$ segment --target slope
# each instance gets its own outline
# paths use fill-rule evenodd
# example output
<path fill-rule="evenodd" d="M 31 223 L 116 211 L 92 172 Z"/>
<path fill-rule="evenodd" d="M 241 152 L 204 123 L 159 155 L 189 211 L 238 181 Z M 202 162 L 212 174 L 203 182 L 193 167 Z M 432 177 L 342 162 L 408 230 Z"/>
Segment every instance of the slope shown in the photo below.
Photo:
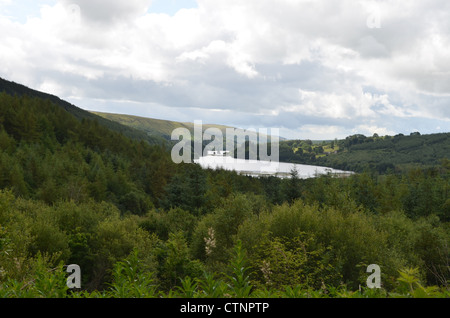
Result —
<path fill-rule="evenodd" d="M 48 100 L 62 108 L 80 120 L 85 119 L 97 121 L 100 124 L 112 130 L 120 133 L 130 138 L 137 140 L 145 140 L 151 144 L 159 144 L 164 143 L 164 139 L 157 136 L 150 135 L 142 131 L 107 119 L 82 109 L 56 96 L 32 89 L 20 84 L 0 78 L 0 92 L 4 92 L 10 95 L 36 97 L 42 99 Z"/>
<path fill-rule="evenodd" d="M 395 136 L 376 136 L 368 137 L 359 134 L 350 136 L 342 140 L 337 140 L 315 144 L 305 141 L 286 141 L 280 143 L 280 160 L 292 162 L 305 163 L 328 166 L 336 169 L 349 170 L 360 172 L 365 171 L 375 171 L 379 173 L 385 173 L 389 171 L 403 171 L 413 168 L 428 168 L 440 166 L 443 160 L 450 158 L 450 133 L 428 134 L 422 135 L 416 132 L 409 135 L 399 134 Z"/>
<path fill-rule="evenodd" d="M 180 122 L 150 118 L 131 115 L 99 112 L 91 112 L 94 114 L 109 120 L 114 121 L 126 126 L 141 130 L 149 134 L 162 137 L 169 140 L 171 139 L 171 135 L 174 129 L 179 128 L 185 128 L 189 130 L 192 136 L 194 136 L 194 123 L 188 122 Z M 206 131 L 210 128 L 216 128 L 220 130 L 224 138 L 226 137 L 226 128 L 237 129 L 234 127 L 217 124 L 202 124 L 203 133 L 205 134 L 205 140 L 210 140 L 210 134 Z M 236 130 L 236 136 L 240 137 L 244 135 L 254 137 L 263 135 L 258 132 L 254 132 L 250 130 L 241 130 L 243 131 Z M 279 140 L 285 140 L 281 136 Z"/>

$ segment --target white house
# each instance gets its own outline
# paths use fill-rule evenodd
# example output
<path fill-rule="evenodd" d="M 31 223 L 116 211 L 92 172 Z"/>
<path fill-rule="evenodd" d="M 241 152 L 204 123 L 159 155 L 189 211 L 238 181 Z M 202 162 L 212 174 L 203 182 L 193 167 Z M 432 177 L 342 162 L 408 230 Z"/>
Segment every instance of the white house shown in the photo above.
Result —
<path fill-rule="evenodd" d="M 209 156 L 228 156 L 230 155 L 230 151 L 208 151 L 207 154 Z"/>

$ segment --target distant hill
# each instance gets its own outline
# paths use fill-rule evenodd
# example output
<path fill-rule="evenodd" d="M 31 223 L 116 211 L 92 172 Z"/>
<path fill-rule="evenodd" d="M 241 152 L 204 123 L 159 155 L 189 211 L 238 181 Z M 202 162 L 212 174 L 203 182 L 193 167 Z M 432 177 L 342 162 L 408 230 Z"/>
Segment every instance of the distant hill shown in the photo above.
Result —
<path fill-rule="evenodd" d="M 377 136 L 367 137 L 361 134 L 349 136 L 344 140 L 324 141 L 319 143 L 301 140 L 292 140 L 280 142 L 280 161 L 328 166 L 336 169 L 349 170 L 358 172 L 367 171 L 376 171 L 380 173 L 385 173 L 389 171 L 399 171 L 411 168 L 427 168 L 441 166 L 444 160 L 450 160 L 450 133 L 420 135 L 417 131 L 408 135 L 401 134 L 394 136 Z"/>
<path fill-rule="evenodd" d="M 167 140 L 171 140 L 172 132 L 177 128 L 185 128 L 189 130 L 193 139 L 194 137 L 194 123 L 170 121 L 136 116 L 130 115 L 109 113 L 97 112 L 93 112 L 93 114 L 97 115 L 109 120 L 114 121 L 123 125 L 131 127 L 135 129 L 143 131 L 149 135 L 158 136 Z M 226 129 L 228 128 L 237 129 L 234 127 L 216 124 L 202 124 L 203 134 L 205 134 L 203 145 L 204 146 L 211 142 L 211 136 L 207 134 L 207 129 L 212 128 L 217 128 L 221 131 L 225 142 L 226 136 Z M 254 134 L 252 131 L 241 130 L 235 130 L 236 136 L 240 137 L 249 135 L 257 139 L 261 135 L 257 130 Z M 270 137 L 265 136 L 266 140 L 270 140 Z M 285 140 L 285 138 L 280 137 L 279 140 Z M 226 145 L 224 143 L 224 149 L 226 149 Z"/>
<path fill-rule="evenodd" d="M 141 130 L 132 128 L 132 127 L 118 123 L 118 122 L 109 120 L 105 118 L 84 110 L 68 102 L 63 100 L 56 96 L 29 88 L 21 84 L 20 84 L 0 78 L 0 92 L 4 92 L 10 95 L 17 96 L 24 96 L 35 97 L 48 100 L 57 105 L 58 105 L 80 120 L 84 119 L 95 120 L 100 124 L 107 127 L 112 130 L 121 133 L 127 137 L 137 140 L 145 140 L 152 144 L 160 144 L 165 142 L 164 139 L 157 136 L 147 134 Z"/>
<path fill-rule="evenodd" d="M 165 120 L 142 117 L 131 115 L 109 113 L 99 112 L 91 112 L 94 114 L 102 117 L 109 120 L 117 122 L 123 125 L 147 132 L 148 134 L 160 136 L 169 140 L 171 139 L 171 135 L 173 130 L 177 128 L 185 128 L 189 130 L 193 136 L 194 127 L 194 123 L 188 123 Z M 233 128 L 233 127 L 221 125 L 209 124 L 202 124 L 203 131 L 209 128 L 219 128 L 225 136 L 225 128 Z"/>

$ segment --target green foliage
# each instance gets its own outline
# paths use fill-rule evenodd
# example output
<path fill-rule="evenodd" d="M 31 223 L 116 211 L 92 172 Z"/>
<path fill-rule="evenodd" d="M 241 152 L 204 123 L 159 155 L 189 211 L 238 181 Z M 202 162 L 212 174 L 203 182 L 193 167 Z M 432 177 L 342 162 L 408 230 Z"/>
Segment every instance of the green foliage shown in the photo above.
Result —
<path fill-rule="evenodd" d="M 394 270 L 390 267 L 395 258 L 390 254 L 385 235 L 382 231 L 378 231 L 371 216 L 361 211 L 345 212 L 328 207 L 320 208 L 316 205 L 307 205 L 301 201 L 297 201 L 291 206 L 285 205 L 274 208 L 272 212 L 263 214 L 257 219 L 253 218 L 243 224 L 239 230 L 239 236 L 249 251 L 265 251 L 266 256 L 259 260 L 260 268 L 264 268 L 263 259 L 267 262 L 272 258 L 270 262 L 271 266 L 285 266 L 285 269 L 279 268 L 278 273 L 286 270 L 291 274 L 286 276 L 292 278 L 299 283 L 318 287 L 324 281 L 328 283 L 339 284 L 341 274 L 344 282 L 353 286 L 358 286 L 362 272 L 358 265 L 375 263 L 386 266 L 385 275 L 391 275 Z M 278 249 L 279 253 L 271 252 L 271 249 Z M 303 266 L 295 267 L 303 262 Z M 283 280 L 278 279 L 280 285 Z M 307 263 L 304 256 L 308 257 Z"/>
<path fill-rule="evenodd" d="M 182 166 L 181 172 L 176 173 L 166 187 L 166 194 L 160 205 L 167 210 L 173 208 L 179 208 L 190 212 L 193 214 L 202 214 L 205 200 L 206 186 L 206 174 L 200 166 L 194 165 Z"/>
<path fill-rule="evenodd" d="M 191 277 L 195 278 L 201 276 L 203 272 L 202 264 L 199 261 L 191 259 L 191 254 L 185 238 L 181 232 L 176 233 L 170 233 L 167 241 L 159 246 L 156 252 L 158 263 L 158 277 L 162 290 L 169 290 L 171 287 L 176 286 L 186 277 Z"/>
<path fill-rule="evenodd" d="M 399 285 L 396 290 L 400 292 L 400 295 L 408 297 L 417 298 L 435 298 L 441 296 L 441 292 L 440 292 L 438 287 L 432 286 L 424 287 L 420 282 L 418 276 L 419 276 L 419 272 L 417 268 L 406 268 L 399 271 L 400 275 L 398 279 Z"/>
<path fill-rule="evenodd" d="M 113 282 L 109 290 L 109 297 L 118 298 L 151 298 L 156 297 L 157 293 L 156 290 L 156 286 L 152 277 L 152 272 L 149 271 L 143 263 L 136 248 L 133 251 L 125 260 L 116 262 L 113 269 Z"/>
<path fill-rule="evenodd" d="M 234 254 L 231 260 L 230 267 L 231 273 L 228 277 L 229 282 L 229 288 L 232 297 L 243 298 L 249 297 L 252 290 L 252 286 L 250 282 L 250 273 L 251 269 L 248 263 L 246 252 L 242 247 L 242 244 L 239 240 L 234 247 Z"/>
<path fill-rule="evenodd" d="M 27 265 L 29 273 L 20 280 L 7 277 L 0 285 L 0 296 L 3 298 L 63 298 L 67 296 L 67 292 L 66 277 L 65 272 L 61 263 L 53 268 L 48 268 L 55 261 L 39 253 L 34 258 L 30 259 Z"/>
<path fill-rule="evenodd" d="M 319 288 L 324 284 L 338 284 L 343 278 L 338 274 L 330 261 L 331 252 L 331 248 L 326 249 L 317 244 L 312 237 L 301 233 L 291 239 L 280 237 L 276 237 L 264 240 L 254 253 L 252 260 L 252 264 L 259 269 L 257 279 L 259 283 L 272 288 L 279 289 L 291 285 L 306 286 L 314 288 Z"/>
<path fill-rule="evenodd" d="M 199 278 L 198 277 L 199 297 L 210 298 L 222 298 L 229 294 L 227 291 L 228 286 L 224 280 L 220 280 L 216 279 L 214 274 L 205 271 L 203 277 Z"/>

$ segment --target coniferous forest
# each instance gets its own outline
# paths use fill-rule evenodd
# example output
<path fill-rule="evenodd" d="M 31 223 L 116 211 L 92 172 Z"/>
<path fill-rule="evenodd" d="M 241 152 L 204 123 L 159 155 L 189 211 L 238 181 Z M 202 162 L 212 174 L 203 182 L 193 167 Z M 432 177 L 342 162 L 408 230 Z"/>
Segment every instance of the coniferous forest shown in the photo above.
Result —
<path fill-rule="evenodd" d="M 447 154 L 439 158 L 440 141 L 445 146 L 449 136 L 432 144 L 438 154 L 432 164 L 402 165 L 400 170 L 390 165 L 385 169 L 359 155 L 357 165 L 358 173 L 346 178 L 323 176 L 311 179 L 298 179 L 294 173 L 288 180 L 271 177 L 253 178 L 222 170 L 204 170 L 194 164 L 173 164 L 170 155 L 170 146 L 159 139 L 154 142 L 132 130 L 120 130 L 95 117 L 76 116 L 56 102 L 41 96 L 16 93 L 0 92 L 0 298 L 48 298 L 213 297 L 315 298 L 334 297 L 450 297 L 450 161 Z M 67 274 L 65 267 L 75 263 L 81 267 L 81 288 L 69 289 L 66 284 Z M 378 264 L 381 270 L 381 288 L 368 288 L 366 284 L 369 264 Z M 350 138 L 340 144 L 350 150 L 376 151 L 377 142 L 359 143 Z M 402 136 L 407 142 L 416 143 L 417 136 Z M 394 137 L 381 142 L 396 144 Z M 344 167 L 340 156 L 336 167 Z"/>

